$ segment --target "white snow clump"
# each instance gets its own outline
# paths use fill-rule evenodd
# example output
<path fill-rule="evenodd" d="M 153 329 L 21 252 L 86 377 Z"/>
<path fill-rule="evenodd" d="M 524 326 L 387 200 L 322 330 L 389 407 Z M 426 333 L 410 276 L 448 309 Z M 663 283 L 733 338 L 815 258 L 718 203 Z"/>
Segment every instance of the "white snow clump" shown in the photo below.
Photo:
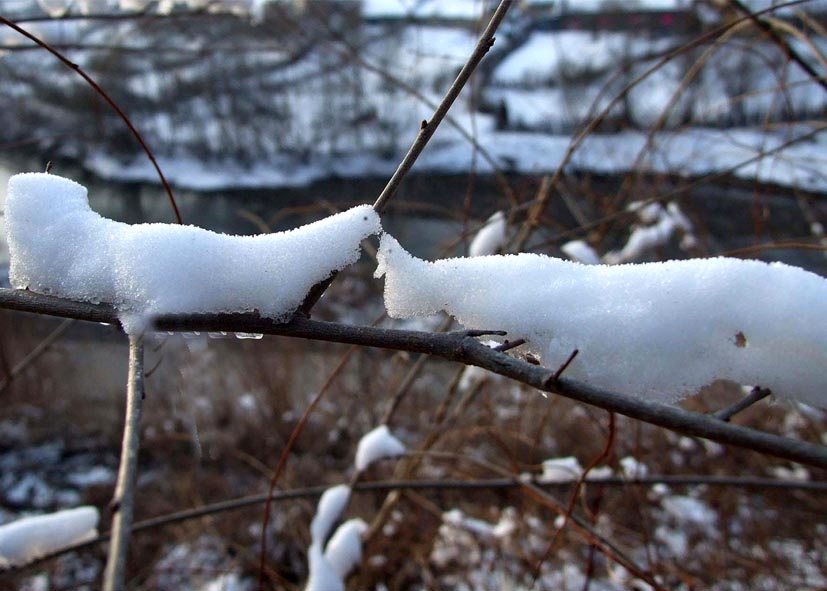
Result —
<path fill-rule="evenodd" d="M 358 472 L 362 472 L 371 464 L 379 459 L 396 457 L 405 453 L 406 451 L 404 444 L 391 433 L 386 425 L 380 425 L 363 436 L 360 440 L 357 449 L 355 460 L 355 467 Z"/>
<path fill-rule="evenodd" d="M 316 514 L 311 523 L 311 533 L 312 543 L 317 544 L 323 544 L 330 532 L 334 523 L 339 518 L 346 508 L 350 498 L 351 490 L 349 486 L 345 485 L 337 485 L 324 491 L 318 503 Z"/>
<path fill-rule="evenodd" d="M 571 482 L 581 477 L 583 470 L 577 458 L 572 456 L 548 459 L 542 462 L 542 475 L 537 479 L 543 483 Z"/>
<path fill-rule="evenodd" d="M 593 248 L 588 243 L 583 240 L 574 240 L 564 243 L 561 247 L 561 251 L 572 260 L 584 264 L 600 264 L 601 261 L 599 256 Z"/>
<path fill-rule="evenodd" d="M 342 581 L 362 560 L 362 541 L 361 537 L 368 529 L 366 522 L 358 518 L 347 520 L 339 526 L 325 548 L 324 557 L 338 576 Z"/>
<path fill-rule="evenodd" d="M 22 518 L 0 527 L 0 569 L 24 565 L 39 558 L 73 544 L 96 537 L 99 514 L 95 507 L 85 506 L 49 514 Z"/>
<path fill-rule="evenodd" d="M 605 263 L 614 264 L 633 262 L 639 259 L 647 252 L 657 247 L 666 245 L 675 233 L 682 234 L 680 246 L 684 251 L 696 247 L 697 241 L 693 233 L 694 229 L 690 221 L 675 202 L 669 202 L 665 208 L 658 202 L 649 203 L 633 202 L 627 206 L 627 210 L 636 212 L 642 225 L 635 225 L 626 243 L 620 251 L 611 251 L 606 254 L 603 259 Z"/>
<path fill-rule="evenodd" d="M 308 556 L 309 568 L 309 576 L 305 587 L 305 591 L 344 591 L 344 584 L 342 580 L 338 575 L 332 564 L 328 561 L 323 552 L 321 544 L 313 542 L 310 547 Z"/>
<path fill-rule="evenodd" d="M 257 311 L 263 316 L 283 321 L 299 306 L 312 286 L 359 259 L 361 240 L 381 230 L 378 215 L 366 204 L 290 231 L 258 236 L 230 236 L 191 226 L 158 223 L 130 225 L 103 218 L 89 208 L 86 189 L 76 182 L 50 174 L 31 173 L 14 175 L 9 181 L 5 215 L 11 261 L 10 275 L 12 286 L 81 301 L 110 303 L 118 307 L 122 320 L 145 319 L 162 314 L 237 312 Z M 142 322 L 126 322 L 125 330 L 140 329 Z"/>
<path fill-rule="evenodd" d="M 490 255 L 495 254 L 501 250 L 505 245 L 507 228 L 505 215 L 502 211 L 498 211 L 491 215 L 477 233 L 469 246 L 469 256 L 473 257 Z"/>
<path fill-rule="evenodd" d="M 785 264 L 723 258 L 612 266 L 584 265 L 536 254 L 444 259 L 432 263 L 410 256 L 390 234 L 382 235 L 376 277 L 385 276 L 385 305 L 391 317 L 405 318 L 447 311 L 468 328 L 507 330 L 509 339 L 525 338 L 547 367 L 558 368 L 577 348 L 579 352 L 564 376 L 623 394 L 661 401 L 675 401 L 720 378 L 770 388 L 774 393 L 822 406 L 827 404 L 827 280 L 817 275 Z"/>

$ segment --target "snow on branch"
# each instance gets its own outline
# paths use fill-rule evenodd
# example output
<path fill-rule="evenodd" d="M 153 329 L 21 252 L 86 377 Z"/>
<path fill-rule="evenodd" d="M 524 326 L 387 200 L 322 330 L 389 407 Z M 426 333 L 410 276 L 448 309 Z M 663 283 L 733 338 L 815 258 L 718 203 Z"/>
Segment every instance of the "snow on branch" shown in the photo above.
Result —
<path fill-rule="evenodd" d="M 498 211 L 489 217 L 474 237 L 469 246 L 468 252 L 470 257 L 490 255 L 498 252 L 505 246 L 507 229 L 507 224 L 505 215 L 502 211 Z"/>
<path fill-rule="evenodd" d="M 722 258 L 617 266 L 585 265 L 535 254 L 446 259 L 430 263 L 409 255 L 390 234 L 383 235 L 376 276 L 385 276 L 385 305 L 391 317 L 404 318 L 446 311 L 469 328 L 494 327 L 506 330 L 510 339 L 525 338 L 547 367 L 559 367 L 576 349 L 580 352 L 566 371 L 566 377 L 628 396 L 670 402 L 691 394 L 718 378 L 770 388 L 774 393 L 823 406 L 827 405 L 827 332 L 827 280 L 809 272 L 783 264 Z"/>
<path fill-rule="evenodd" d="M 29 173 L 10 178 L 5 212 L 11 261 L 10 275 L 13 286 L 80 301 L 110 303 L 117 307 L 127 330 L 140 330 L 148 317 L 163 314 L 257 311 L 261 316 L 285 320 L 298 307 L 312 286 L 359 259 L 361 239 L 380 231 L 379 217 L 367 204 L 290 231 L 258 236 L 230 236 L 195 227 L 164 224 L 129 225 L 104 218 L 90 209 L 85 188 L 70 180 L 49 174 Z"/>
<path fill-rule="evenodd" d="M 403 443 L 392 434 L 386 425 L 381 425 L 365 435 L 361 438 L 358 445 L 354 464 L 357 472 L 363 472 L 371 464 L 378 460 L 386 458 L 397 457 L 405 453 L 406 449 Z"/>
<path fill-rule="evenodd" d="M 59 551 L 65 547 L 96 537 L 99 518 L 98 510 L 94 507 L 85 506 L 49 514 L 22 518 L 0 527 L 0 569 L 24 565 L 46 555 Z"/>

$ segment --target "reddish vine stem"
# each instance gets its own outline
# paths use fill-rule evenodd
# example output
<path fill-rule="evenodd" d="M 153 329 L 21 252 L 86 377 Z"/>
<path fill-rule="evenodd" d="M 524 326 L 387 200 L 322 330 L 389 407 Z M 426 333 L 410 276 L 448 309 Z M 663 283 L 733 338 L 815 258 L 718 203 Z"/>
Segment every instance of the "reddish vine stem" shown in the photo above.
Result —
<path fill-rule="evenodd" d="M 155 156 L 137 129 L 125 113 L 109 95 L 104 91 L 102 87 L 77 64 L 70 60 L 52 46 L 13 22 L 0 15 L 0 22 L 24 36 L 53 55 L 62 63 L 85 80 L 93 89 L 101 97 L 113 108 L 134 136 L 151 162 L 167 194 L 178 224 L 183 224 L 179 209 L 175 200 L 172 189 L 156 160 Z"/>
<path fill-rule="evenodd" d="M 299 421 L 293 430 L 281 454 L 276 468 L 270 480 L 263 513 L 260 542 L 259 571 L 258 587 L 260 591 L 264 591 L 267 548 L 267 528 L 271 514 L 275 488 L 294 446 L 311 415 L 329 388 L 340 374 L 352 356 L 358 350 L 357 346 L 353 344 L 340 359 L 337 365 L 328 377 L 317 394 L 306 408 Z"/>
<path fill-rule="evenodd" d="M 608 413 L 609 420 L 607 440 L 599 455 L 592 460 L 576 481 L 567 506 L 562 525 L 557 528 L 541 560 L 536 564 L 533 575 L 533 585 L 536 585 L 540 577 L 542 569 L 542 565 L 549 559 L 559 537 L 572 517 L 575 506 L 581 490 L 590 472 L 602 462 L 606 461 L 610 458 L 616 437 L 616 427 L 615 414 L 611 412 Z M 590 548 L 594 549 L 596 546 L 590 543 Z"/>

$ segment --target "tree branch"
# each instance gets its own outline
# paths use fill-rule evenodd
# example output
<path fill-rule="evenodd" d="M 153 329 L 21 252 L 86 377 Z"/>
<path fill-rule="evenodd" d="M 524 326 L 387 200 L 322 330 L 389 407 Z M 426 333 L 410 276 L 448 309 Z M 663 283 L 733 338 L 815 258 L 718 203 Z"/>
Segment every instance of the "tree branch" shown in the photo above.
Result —
<path fill-rule="evenodd" d="M 553 380 L 556 371 L 513 358 L 479 343 L 474 337 L 498 333 L 494 331 L 459 331 L 439 333 L 348 325 L 315 320 L 297 316 L 285 323 L 279 323 L 254 313 L 240 314 L 201 314 L 182 316 L 160 316 L 154 319 L 153 326 L 158 331 L 249 332 L 430 354 L 451 361 L 478 366 L 530 386 L 678 432 L 744 448 L 816 467 L 827 468 L 827 447 L 788 438 L 728 423 L 717 418 L 666 404 L 622 395 L 563 377 Z M 117 311 L 112 306 L 71 301 L 21 290 L 0 289 L 0 308 L 10 309 L 118 325 Z"/>
<path fill-rule="evenodd" d="M 66 319 L 32 349 L 23 359 L 12 368 L 8 375 L 0 384 L 0 395 L 10 386 L 12 382 L 42 355 L 74 324 L 75 320 L 70 318 Z"/>

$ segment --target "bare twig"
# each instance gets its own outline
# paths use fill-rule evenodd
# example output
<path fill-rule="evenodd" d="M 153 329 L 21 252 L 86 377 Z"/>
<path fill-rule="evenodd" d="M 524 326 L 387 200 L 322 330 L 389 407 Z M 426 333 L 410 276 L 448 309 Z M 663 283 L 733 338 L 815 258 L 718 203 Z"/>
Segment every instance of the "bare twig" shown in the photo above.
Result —
<path fill-rule="evenodd" d="M 114 495 L 111 504 L 113 515 L 109 553 L 104 578 L 103 591 L 122 591 L 125 587 L 125 570 L 128 547 L 131 536 L 137 472 L 137 461 L 140 444 L 140 424 L 142 405 L 144 395 L 143 356 L 143 344 L 141 336 L 129 336 L 129 368 L 127 390 L 126 414 L 120 463 Z"/>
<path fill-rule="evenodd" d="M 457 98 L 477 66 L 493 45 L 495 33 L 514 0 L 501 0 L 479 40 L 474 50 L 429 121 L 424 121 L 414 142 L 406 155 L 374 204 L 374 209 L 381 214 L 389 200 L 393 197 L 402 181 L 412 167 Z"/>
<path fill-rule="evenodd" d="M 79 65 L 73 62 L 51 46 L 20 26 L 0 15 L 0 23 L 6 25 L 35 43 L 53 55 L 63 64 L 76 73 L 88 83 L 98 95 L 102 97 L 115 111 L 132 133 L 151 162 L 167 194 L 174 212 L 177 223 L 182 224 L 182 219 L 170 185 L 157 162 L 153 153 L 144 140 L 140 133 L 125 113 L 94 79 L 89 76 Z"/>
<path fill-rule="evenodd" d="M 285 324 L 247 312 L 247 314 L 212 314 L 181 316 L 160 316 L 153 321 L 154 329 L 161 331 L 243 332 L 267 334 L 431 354 L 452 361 L 478 366 L 527 385 L 691 436 L 696 436 L 809 465 L 827 468 L 827 447 L 775 435 L 721 421 L 717 418 L 659 402 L 626 396 L 562 377 L 555 382 L 549 383 L 555 371 L 514 358 L 487 347 L 473 338 L 487 334 L 503 334 L 502 331 L 458 331 L 439 333 L 349 325 L 313 320 L 298 315 Z M 116 310 L 111 306 L 71 301 L 21 290 L 0 289 L 0 308 L 11 309 L 113 324 L 119 324 Z"/>
<path fill-rule="evenodd" d="M 340 359 L 336 366 L 305 410 L 297 424 L 292 431 L 288 440 L 280 456 L 276 467 L 270 479 L 262 520 L 260 543 L 259 566 L 259 577 L 258 581 L 259 589 L 263 591 L 265 583 L 265 571 L 267 552 L 267 534 L 271 511 L 274 491 L 277 483 L 282 473 L 295 444 L 315 409 L 321 401 L 328 390 L 341 373 L 356 350 L 355 346 L 349 349 Z"/>
<path fill-rule="evenodd" d="M 459 95 L 477 66 L 493 45 L 495 33 L 514 0 L 501 0 L 472 53 L 429 120 L 422 120 L 419 132 L 409 150 L 375 202 L 374 209 L 379 213 L 383 212 L 387 204 L 394 195 L 425 147 Z M 312 309 L 336 277 L 335 273 L 328 279 L 313 286 L 299 309 L 299 314 L 308 315 Z"/>
<path fill-rule="evenodd" d="M 714 417 L 723 421 L 729 421 L 735 415 L 761 400 L 771 395 L 771 390 L 756 386 L 752 390 L 749 395 L 730 406 L 714 413 Z"/>

